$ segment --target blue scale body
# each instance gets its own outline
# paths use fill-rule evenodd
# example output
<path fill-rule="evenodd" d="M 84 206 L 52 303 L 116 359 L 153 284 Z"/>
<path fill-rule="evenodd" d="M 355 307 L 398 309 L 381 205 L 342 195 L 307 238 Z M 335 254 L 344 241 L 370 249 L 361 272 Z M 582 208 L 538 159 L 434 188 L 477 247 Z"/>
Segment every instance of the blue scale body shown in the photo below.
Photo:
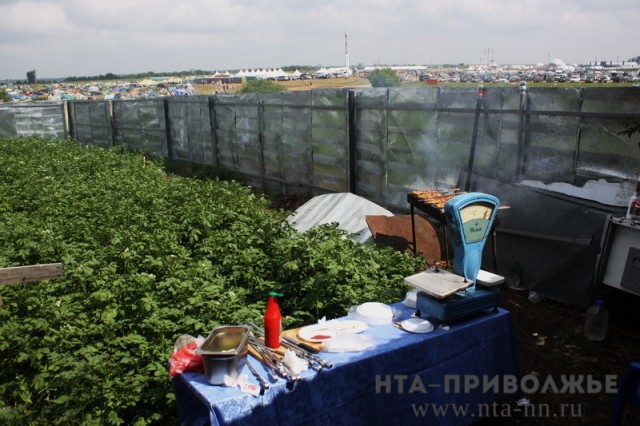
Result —
<path fill-rule="evenodd" d="M 492 195 L 474 192 L 458 195 L 447 202 L 444 207 L 448 233 L 453 252 L 453 273 L 464 277 L 470 281 L 475 282 L 482 263 L 482 253 L 486 240 L 496 216 L 500 201 Z M 420 312 L 444 322 L 452 322 L 475 314 L 497 306 L 500 293 L 498 289 L 475 284 L 444 299 L 438 299 L 422 292 L 417 295 L 416 307 Z"/>

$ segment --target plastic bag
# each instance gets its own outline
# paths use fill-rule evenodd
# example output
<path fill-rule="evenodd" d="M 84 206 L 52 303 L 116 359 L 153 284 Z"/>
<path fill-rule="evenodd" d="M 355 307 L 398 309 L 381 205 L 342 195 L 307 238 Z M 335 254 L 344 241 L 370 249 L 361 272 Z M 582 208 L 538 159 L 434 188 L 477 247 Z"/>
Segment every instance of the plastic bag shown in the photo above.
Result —
<path fill-rule="evenodd" d="M 329 352 L 356 352 L 368 349 L 375 345 L 371 336 L 362 335 L 353 333 L 340 333 L 335 337 L 323 342 L 322 347 L 323 350 Z"/>
<path fill-rule="evenodd" d="M 194 352 L 199 347 L 203 340 L 201 337 L 196 338 L 189 335 L 181 335 L 176 341 L 173 353 L 171 357 L 169 373 L 171 378 L 186 371 L 203 372 L 204 370 L 202 357 Z"/>

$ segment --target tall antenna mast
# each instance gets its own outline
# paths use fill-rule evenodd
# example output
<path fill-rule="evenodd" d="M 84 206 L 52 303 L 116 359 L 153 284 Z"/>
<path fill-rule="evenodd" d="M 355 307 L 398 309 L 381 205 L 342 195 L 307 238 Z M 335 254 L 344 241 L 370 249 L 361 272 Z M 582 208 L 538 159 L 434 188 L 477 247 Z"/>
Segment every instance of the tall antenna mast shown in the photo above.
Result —
<path fill-rule="evenodd" d="M 348 72 L 350 66 L 349 62 L 348 45 L 348 36 L 347 27 L 345 27 L 344 37 L 345 39 L 345 67 L 348 74 L 349 70 Z"/>

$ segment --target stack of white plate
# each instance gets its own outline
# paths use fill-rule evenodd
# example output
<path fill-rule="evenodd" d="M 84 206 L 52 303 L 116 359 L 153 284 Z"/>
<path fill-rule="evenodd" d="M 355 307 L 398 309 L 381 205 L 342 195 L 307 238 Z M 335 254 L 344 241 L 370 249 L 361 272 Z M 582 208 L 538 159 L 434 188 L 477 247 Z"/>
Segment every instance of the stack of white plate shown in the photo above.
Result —
<path fill-rule="evenodd" d="M 391 323 L 393 320 L 393 310 L 388 306 L 384 304 L 376 302 L 367 302 L 358 306 L 356 310 L 356 315 L 357 319 L 371 325 L 379 325 Z"/>

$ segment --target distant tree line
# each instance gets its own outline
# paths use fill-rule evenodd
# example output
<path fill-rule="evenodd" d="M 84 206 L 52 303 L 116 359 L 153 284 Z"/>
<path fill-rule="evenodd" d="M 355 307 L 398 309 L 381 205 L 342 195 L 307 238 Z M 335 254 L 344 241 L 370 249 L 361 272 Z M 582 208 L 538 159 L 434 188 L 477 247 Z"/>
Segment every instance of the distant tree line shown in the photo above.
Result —
<path fill-rule="evenodd" d="M 168 72 L 156 72 L 150 71 L 142 73 L 128 74 L 123 74 L 107 73 L 103 75 L 93 76 L 71 76 L 63 79 L 64 82 L 91 81 L 121 80 L 140 79 L 159 77 L 181 77 L 187 75 L 204 75 L 214 73 L 210 70 L 206 70 L 192 69 L 192 70 Z"/>
<path fill-rule="evenodd" d="M 159 77 L 181 77 L 189 75 L 207 75 L 215 73 L 211 70 L 192 69 L 190 70 L 167 72 L 156 72 L 150 71 L 142 73 L 128 74 L 122 74 L 108 73 L 95 76 L 70 76 L 63 79 L 64 82 L 91 81 L 124 80 L 141 79 Z M 284 72 L 292 72 L 297 70 L 303 73 L 308 72 L 312 72 L 318 69 L 320 67 L 305 65 L 291 65 L 281 67 Z M 228 72 L 236 72 L 240 70 L 231 70 Z"/>
<path fill-rule="evenodd" d="M 293 72 L 297 70 L 302 73 L 310 73 L 314 72 L 320 68 L 319 66 L 299 65 L 288 65 L 290 66 L 285 66 L 281 67 L 283 71 L 288 72 Z"/>
<path fill-rule="evenodd" d="M 105 81 L 116 80 L 132 80 L 159 77 L 182 77 L 190 75 L 207 75 L 215 73 L 211 70 L 192 69 L 188 70 L 167 72 L 157 72 L 149 71 L 141 73 L 123 74 L 117 74 L 110 72 L 104 74 L 89 76 L 70 76 L 60 79 L 41 79 L 37 82 L 43 84 L 61 82 Z M 290 65 L 281 67 L 284 72 L 293 72 L 297 70 L 302 73 L 311 73 L 317 70 L 320 66 L 302 65 Z M 15 81 L 15 84 L 36 84 L 36 70 L 27 71 L 27 79 L 24 81 Z M 228 70 L 232 73 L 241 70 Z"/>

